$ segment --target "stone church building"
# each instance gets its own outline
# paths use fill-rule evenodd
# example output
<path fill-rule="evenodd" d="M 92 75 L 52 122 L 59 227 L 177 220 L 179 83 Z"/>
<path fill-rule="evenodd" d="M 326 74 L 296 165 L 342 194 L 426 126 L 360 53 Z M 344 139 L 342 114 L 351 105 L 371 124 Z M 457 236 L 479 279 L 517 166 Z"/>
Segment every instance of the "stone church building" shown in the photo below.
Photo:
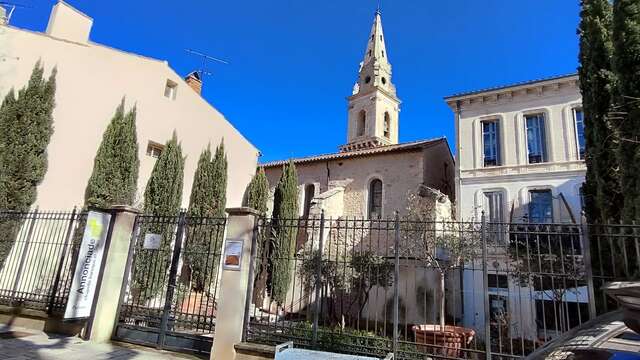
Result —
<path fill-rule="evenodd" d="M 401 102 L 396 93 L 396 88 L 392 81 L 392 69 L 385 46 L 380 11 L 375 16 L 358 79 L 348 100 L 348 127 L 346 144 L 339 146 L 339 152 L 292 159 L 298 171 L 300 215 L 304 216 L 324 210 L 326 215 L 335 218 L 344 216 L 371 219 L 391 217 L 395 211 L 406 212 L 408 194 L 425 193 L 426 186 L 448 196 L 452 203 L 454 194 L 454 161 L 447 139 L 441 138 L 399 143 L 399 115 Z M 278 182 L 287 159 L 263 164 L 272 192 Z M 445 197 L 439 196 L 442 203 L 450 204 Z"/>

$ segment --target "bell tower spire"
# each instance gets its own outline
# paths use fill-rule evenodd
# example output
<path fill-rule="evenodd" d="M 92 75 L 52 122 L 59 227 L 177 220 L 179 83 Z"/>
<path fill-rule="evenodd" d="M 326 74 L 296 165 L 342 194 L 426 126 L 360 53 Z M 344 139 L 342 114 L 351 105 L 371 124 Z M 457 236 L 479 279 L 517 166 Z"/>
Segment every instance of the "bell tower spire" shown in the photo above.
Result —
<path fill-rule="evenodd" d="M 391 80 L 392 76 L 391 65 L 388 59 L 382 25 L 380 8 L 375 11 L 374 19 L 363 60 L 360 65 L 358 80 L 354 86 L 353 93 L 348 99 L 349 106 L 348 115 L 348 125 L 347 144 L 341 146 L 341 151 L 349 151 L 387 145 L 398 144 L 398 118 L 400 101 L 396 95 L 396 90 Z"/>

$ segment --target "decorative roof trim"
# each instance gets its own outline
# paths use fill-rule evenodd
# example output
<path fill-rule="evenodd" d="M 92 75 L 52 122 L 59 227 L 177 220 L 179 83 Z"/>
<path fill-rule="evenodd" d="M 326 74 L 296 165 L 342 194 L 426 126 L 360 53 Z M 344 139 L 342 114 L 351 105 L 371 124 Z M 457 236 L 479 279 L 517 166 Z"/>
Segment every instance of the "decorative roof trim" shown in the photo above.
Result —
<path fill-rule="evenodd" d="M 544 85 L 556 82 L 559 80 L 572 80 L 572 78 L 578 79 L 578 73 L 571 73 L 573 74 L 568 74 L 539 79 L 520 82 L 477 90 L 459 93 L 444 97 L 444 101 L 450 102 L 456 100 L 460 100 L 468 97 L 495 92 L 499 92 L 505 90 L 516 90 L 516 88 L 525 88 Z"/>
<path fill-rule="evenodd" d="M 259 164 L 260 167 L 269 168 L 285 165 L 290 161 L 292 161 L 296 164 L 307 163 L 330 160 L 343 159 L 376 155 L 388 153 L 408 151 L 426 148 L 442 143 L 448 144 L 445 137 L 438 137 L 440 138 L 429 139 L 384 146 L 377 147 L 363 150 L 344 152 L 331 153 L 307 157 L 298 158 L 287 160 L 278 160 Z"/>

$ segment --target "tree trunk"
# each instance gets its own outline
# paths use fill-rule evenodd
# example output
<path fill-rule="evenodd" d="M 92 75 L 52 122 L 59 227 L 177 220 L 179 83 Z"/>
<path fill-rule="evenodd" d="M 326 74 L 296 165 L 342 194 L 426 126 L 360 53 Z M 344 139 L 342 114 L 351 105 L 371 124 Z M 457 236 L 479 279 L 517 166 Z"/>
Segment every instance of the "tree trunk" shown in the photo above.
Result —
<path fill-rule="evenodd" d="M 439 295 L 440 327 L 441 331 L 444 331 L 445 325 L 445 276 L 444 272 L 440 271 L 440 289 Z"/>

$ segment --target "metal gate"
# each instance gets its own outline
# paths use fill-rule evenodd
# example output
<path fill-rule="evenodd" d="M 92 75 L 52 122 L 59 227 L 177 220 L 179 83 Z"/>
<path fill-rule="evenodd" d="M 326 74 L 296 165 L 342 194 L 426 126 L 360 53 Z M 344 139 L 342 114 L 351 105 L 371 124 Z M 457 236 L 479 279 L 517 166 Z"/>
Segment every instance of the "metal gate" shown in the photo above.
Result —
<path fill-rule="evenodd" d="M 219 287 L 219 268 L 225 225 L 225 218 L 189 217 L 183 212 L 178 216 L 139 215 L 136 219 L 133 235 L 133 245 L 130 251 L 125 282 L 120 296 L 118 322 L 114 339 L 165 349 L 195 353 L 209 353 L 213 342 L 217 308 L 217 291 Z"/>

